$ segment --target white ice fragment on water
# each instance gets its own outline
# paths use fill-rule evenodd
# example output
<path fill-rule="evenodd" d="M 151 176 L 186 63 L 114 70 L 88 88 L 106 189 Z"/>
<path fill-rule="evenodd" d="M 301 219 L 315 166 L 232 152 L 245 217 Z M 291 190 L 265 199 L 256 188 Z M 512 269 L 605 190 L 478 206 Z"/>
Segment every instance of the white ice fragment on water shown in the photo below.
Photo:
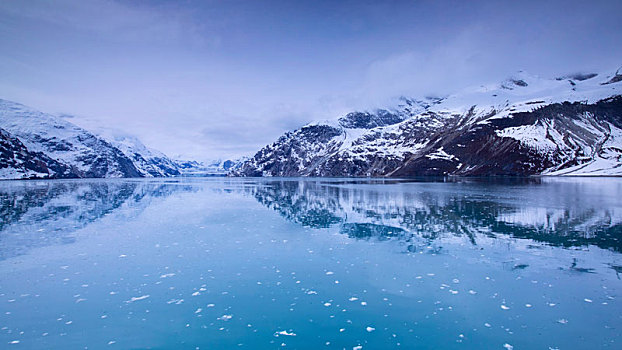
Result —
<path fill-rule="evenodd" d="M 345 330 L 345 328 L 341 328 L 340 327 L 339 332 L 344 332 Z"/>
<path fill-rule="evenodd" d="M 533 306 L 530 304 L 525 304 L 525 307 L 530 308 Z"/>
<path fill-rule="evenodd" d="M 115 344 L 117 342 L 113 340 L 111 341 L 109 341 L 108 344 L 109 345 Z"/>
<path fill-rule="evenodd" d="M 460 293 L 456 290 L 450 290 L 452 289 L 449 290 L 451 294 L 455 294 L 453 295 Z"/>
<path fill-rule="evenodd" d="M 502 304 L 500 307 L 502 307 L 500 308 L 504 310 L 508 310 L 511 308 L 507 306 Z"/>
<path fill-rule="evenodd" d="M 362 306 L 366 306 L 367 304 L 367 302 L 363 301 L 361 303 Z"/>
<path fill-rule="evenodd" d="M 18 344 L 21 342 L 18 340 L 12 340 L 14 341 L 10 341 L 9 344 Z"/>
<path fill-rule="evenodd" d="M 313 290 L 309 290 L 305 293 L 309 295 L 317 294 L 317 292 Z"/>
<path fill-rule="evenodd" d="M 128 256 L 124 254 L 122 254 L 118 256 L 120 257 L 118 258 L 124 258 Z"/>
<path fill-rule="evenodd" d="M 175 273 L 166 273 L 168 274 L 163 274 L 159 277 L 162 278 L 166 278 L 170 277 L 175 276 Z"/>
<path fill-rule="evenodd" d="M 109 316 L 105 315 L 100 316 L 101 319 L 105 319 Z"/>
<path fill-rule="evenodd" d="M 568 320 L 564 319 L 559 319 L 557 322 L 561 324 L 567 324 L 568 322 Z"/>
<path fill-rule="evenodd" d="M 274 336 L 277 337 L 282 336 L 280 335 L 287 336 L 296 336 L 296 333 L 293 332 L 293 330 L 290 330 L 290 332 L 288 332 L 285 330 L 281 331 L 279 331 L 275 332 Z"/>
<path fill-rule="evenodd" d="M 488 323 L 484 323 L 484 326 L 488 328 L 489 328 L 492 326 Z"/>
<path fill-rule="evenodd" d="M 361 350 L 363 347 L 360 345 L 353 347 L 352 350 Z"/>
<path fill-rule="evenodd" d="M 200 292 L 197 291 L 197 292 L 192 293 L 192 296 L 196 296 L 200 295 Z"/>
<path fill-rule="evenodd" d="M 335 273 L 331 271 L 328 271 L 327 273 L 326 271 L 326 275 L 332 275 Z"/>
<path fill-rule="evenodd" d="M 218 319 L 223 321 L 227 321 L 231 319 L 233 315 L 229 315 L 225 314 L 218 318 Z"/>
<path fill-rule="evenodd" d="M 131 303 L 137 301 L 143 300 L 148 298 L 151 296 L 149 295 L 145 295 L 137 297 L 133 297 L 129 300 L 125 301 L 127 303 Z"/>
<path fill-rule="evenodd" d="M 208 308 L 213 307 L 216 305 L 212 303 L 208 304 L 207 305 Z"/>
<path fill-rule="evenodd" d="M 331 303 L 329 302 L 327 302 L 323 304 L 325 305 L 323 306 L 327 307 L 331 306 Z"/>
<path fill-rule="evenodd" d="M 585 298 L 584 301 L 590 303 L 594 302 L 590 299 L 586 298 Z"/>
<path fill-rule="evenodd" d="M 356 297 L 352 297 L 347 300 L 351 301 L 355 301 L 359 299 Z"/>
<path fill-rule="evenodd" d="M 505 349 L 509 350 L 513 350 L 513 346 L 507 343 L 506 342 L 503 346 Z"/>
<path fill-rule="evenodd" d="M 197 310 L 193 313 L 197 314 L 202 312 L 202 308 L 197 308 Z"/>
<path fill-rule="evenodd" d="M 374 327 L 368 326 L 366 328 L 367 333 L 368 332 L 372 332 L 376 329 Z"/>

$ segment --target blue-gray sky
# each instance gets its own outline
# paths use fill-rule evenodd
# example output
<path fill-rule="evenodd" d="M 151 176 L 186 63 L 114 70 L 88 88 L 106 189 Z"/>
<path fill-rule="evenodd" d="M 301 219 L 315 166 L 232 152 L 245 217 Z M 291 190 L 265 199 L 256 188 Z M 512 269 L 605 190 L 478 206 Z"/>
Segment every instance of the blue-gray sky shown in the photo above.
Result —
<path fill-rule="evenodd" d="M 622 65 L 622 1 L 361 1 L 209 1 L 1 0 L 0 13 L 0 96 L 49 112 L 75 115 L 72 121 L 85 127 L 109 126 L 137 135 L 144 143 L 175 157 L 205 159 L 251 154 L 283 133 L 313 120 L 330 118 L 354 109 L 382 106 L 393 97 L 446 94 L 469 85 L 498 81 L 519 70 L 545 76 L 581 71 L 609 69 Z"/>

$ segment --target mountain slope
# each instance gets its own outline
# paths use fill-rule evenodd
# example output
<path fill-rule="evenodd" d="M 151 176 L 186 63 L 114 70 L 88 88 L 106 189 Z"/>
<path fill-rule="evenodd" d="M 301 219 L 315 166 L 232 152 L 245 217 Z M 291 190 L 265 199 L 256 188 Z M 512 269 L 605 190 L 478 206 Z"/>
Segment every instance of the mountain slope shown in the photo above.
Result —
<path fill-rule="evenodd" d="M 61 118 L 35 110 L 15 102 L 0 99 L 1 156 L 0 163 L 0 178 L 6 179 L 17 178 L 77 178 L 128 177 L 150 177 L 173 176 L 180 174 L 176 164 L 160 152 L 147 148 L 137 139 L 129 135 L 113 136 L 109 131 L 107 139 L 77 126 Z"/>
<path fill-rule="evenodd" d="M 14 179 L 28 178 L 78 177 L 71 168 L 66 165 L 52 159 L 41 153 L 30 152 L 18 139 L 9 134 L 6 130 L 0 129 L 0 178 L 16 178 Z"/>
<path fill-rule="evenodd" d="M 172 160 L 162 153 L 156 150 L 147 147 L 137 138 L 131 135 L 111 129 L 101 129 L 96 133 L 119 150 L 127 157 L 132 160 L 133 164 L 141 174 L 141 176 L 148 177 L 162 177 L 177 176 L 181 175 L 178 165 Z"/>
<path fill-rule="evenodd" d="M 274 143 L 265 147 L 231 174 L 239 176 L 381 176 L 402 177 L 428 175 L 462 175 L 471 176 L 548 174 L 553 175 L 622 175 L 622 90 L 622 76 L 617 72 L 612 76 L 593 74 L 576 74 L 555 79 L 541 79 L 522 72 L 500 84 L 475 87 L 442 99 L 410 100 L 408 104 L 402 103 L 393 109 L 348 114 L 336 122 L 313 123 L 286 134 Z"/>

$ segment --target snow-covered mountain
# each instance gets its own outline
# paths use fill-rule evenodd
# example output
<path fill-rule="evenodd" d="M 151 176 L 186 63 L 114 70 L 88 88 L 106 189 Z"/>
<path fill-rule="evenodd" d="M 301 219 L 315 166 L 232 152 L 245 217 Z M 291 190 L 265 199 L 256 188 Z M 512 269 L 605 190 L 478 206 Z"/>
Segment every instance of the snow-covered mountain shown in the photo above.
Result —
<path fill-rule="evenodd" d="M 148 149 L 134 138 L 127 137 L 106 139 L 75 125 L 60 117 L 44 113 L 15 102 L 0 99 L 0 120 L 1 138 L 0 178 L 6 179 L 15 178 L 86 178 L 119 177 L 167 176 L 178 174 L 175 164 L 161 153 Z"/>
<path fill-rule="evenodd" d="M 393 108 L 350 113 L 335 121 L 311 123 L 295 131 L 287 133 L 273 143 L 265 147 L 231 174 L 239 176 L 382 176 L 399 177 L 432 175 L 622 175 L 622 74 L 622 70 L 612 74 L 574 74 L 554 79 L 544 79 L 521 72 L 502 83 L 475 87 L 443 98 L 403 99 Z"/>
<path fill-rule="evenodd" d="M 204 162 L 189 160 L 177 160 L 175 163 L 179 170 L 182 176 L 198 177 L 205 176 L 224 176 L 233 171 L 235 171 L 245 162 L 250 158 L 246 157 L 241 157 L 243 158 L 222 160 L 222 159 Z"/>
<path fill-rule="evenodd" d="M 160 177 L 177 176 L 181 175 L 180 170 L 175 162 L 161 152 L 151 148 L 146 147 L 137 137 L 112 129 L 98 129 L 97 134 L 121 151 L 126 156 L 131 159 L 143 177 Z"/>

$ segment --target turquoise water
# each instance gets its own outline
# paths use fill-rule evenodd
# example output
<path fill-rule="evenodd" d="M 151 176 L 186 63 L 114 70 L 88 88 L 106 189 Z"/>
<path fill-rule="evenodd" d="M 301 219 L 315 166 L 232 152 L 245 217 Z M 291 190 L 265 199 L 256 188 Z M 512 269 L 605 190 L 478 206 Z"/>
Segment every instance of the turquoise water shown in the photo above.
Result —
<path fill-rule="evenodd" d="M 0 181 L 0 348 L 12 349 L 456 349 L 621 349 L 622 337 L 622 179 L 437 180 L 243 179 L 218 178 L 181 180 Z"/>

